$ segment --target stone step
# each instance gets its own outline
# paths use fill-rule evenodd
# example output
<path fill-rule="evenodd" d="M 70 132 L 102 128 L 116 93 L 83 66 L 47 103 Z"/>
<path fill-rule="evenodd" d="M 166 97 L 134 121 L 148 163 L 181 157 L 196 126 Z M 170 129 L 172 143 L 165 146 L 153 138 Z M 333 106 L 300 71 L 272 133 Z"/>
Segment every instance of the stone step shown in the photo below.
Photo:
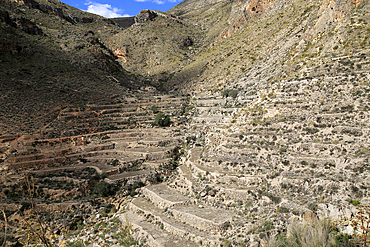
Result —
<path fill-rule="evenodd" d="M 139 171 L 125 172 L 124 172 L 108 176 L 109 177 L 105 178 L 105 181 L 109 183 L 121 183 L 125 182 L 129 180 L 147 180 L 145 181 L 153 180 L 150 182 L 155 182 L 156 176 L 156 172 L 152 170 L 137 170 Z"/>
<path fill-rule="evenodd" d="M 133 103 L 122 104 L 106 105 L 100 105 L 90 106 L 88 107 L 90 111 L 98 111 L 114 109 L 135 109 L 139 107 L 145 107 L 149 108 L 154 105 L 158 106 L 166 106 L 170 104 L 179 104 L 183 103 L 182 99 L 178 99 L 180 100 L 174 100 L 158 101 L 154 100 L 151 102 L 142 102 L 133 104 Z"/>
<path fill-rule="evenodd" d="M 139 197 L 134 199 L 129 205 L 130 211 L 147 221 L 151 221 L 151 223 L 158 224 L 167 232 L 173 235 L 192 241 L 196 243 L 202 242 L 202 245 L 215 246 L 220 239 L 220 234 L 216 233 L 211 234 L 200 230 L 183 223 L 175 220 L 174 218 L 167 214 L 162 210 L 156 207 L 150 202 L 143 198 Z"/>
<path fill-rule="evenodd" d="M 28 161 L 44 159 L 48 158 L 55 157 L 63 156 L 70 152 L 70 149 L 66 148 L 65 149 L 55 150 L 45 151 L 33 154 L 23 155 L 19 155 L 11 157 L 8 158 L 8 162 L 12 163 L 16 163 Z"/>
<path fill-rule="evenodd" d="M 163 146 L 167 146 L 170 144 L 172 145 L 177 143 L 179 144 L 183 138 L 179 136 L 177 137 L 163 137 L 157 136 L 159 137 L 135 137 L 119 138 L 115 138 L 109 139 L 109 142 L 115 142 L 116 144 L 116 148 L 131 146 L 134 144 L 139 144 L 151 146 L 157 146 L 161 145 Z"/>
<path fill-rule="evenodd" d="M 51 166 L 59 166 L 64 164 L 78 159 L 78 157 L 74 157 L 73 155 L 73 160 L 71 160 L 72 156 L 69 157 L 71 158 L 61 157 L 49 158 L 37 160 L 26 161 L 22 162 L 12 163 L 8 162 L 8 168 L 10 169 L 29 168 L 45 168 Z"/>
<path fill-rule="evenodd" d="M 202 231 L 206 231 L 212 234 L 224 232 L 226 230 L 226 226 L 231 222 L 234 216 L 232 212 L 224 209 L 207 206 L 197 205 L 177 205 L 167 209 L 169 213 L 173 218 L 179 221 L 189 225 Z"/>
<path fill-rule="evenodd" d="M 98 126 L 100 127 L 86 128 L 82 128 L 70 130 L 48 130 L 47 133 L 53 133 L 54 135 L 54 136 L 62 138 L 66 137 L 70 137 L 82 135 L 86 135 L 93 134 L 98 132 L 113 131 L 106 128 L 109 126 Z"/>
<path fill-rule="evenodd" d="M 86 159 L 92 163 L 98 163 L 96 162 L 103 163 L 110 162 L 114 160 L 118 160 L 121 167 L 121 165 L 136 164 L 140 164 L 144 162 L 145 160 L 144 158 L 136 157 L 118 157 L 115 155 L 110 155 L 112 156 L 106 155 L 108 156 L 100 156 L 90 157 L 86 157 Z"/>
<path fill-rule="evenodd" d="M 171 234 L 163 230 L 160 226 L 152 224 L 143 220 L 142 218 L 130 212 L 120 215 L 120 220 L 123 224 L 127 224 L 128 221 L 134 230 L 134 238 L 141 243 L 147 246 L 154 247 L 187 247 L 200 246 L 193 242 L 177 236 Z"/>
<path fill-rule="evenodd" d="M 115 132 L 109 135 L 112 138 L 118 138 L 135 137 L 154 136 L 159 136 L 163 137 L 170 136 L 173 134 L 173 130 L 175 130 L 175 128 L 158 129 L 159 128 L 141 128 L 139 129 L 123 129 L 118 132 L 118 131 Z"/>
<path fill-rule="evenodd" d="M 161 165 L 164 165 L 168 163 L 170 161 L 167 159 L 161 159 L 159 160 L 155 160 L 143 162 L 143 166 L 148 167 L 153 169 L 157 169 L 160 168 Z"/>
<path fill-rule="evenodd" d="M 157 207 L 161 209 L 174 206 L 177 205 L 185 205 L 194 204 L 197 200 L 186 197 L 174 190 L 168 187 L 166 183 L 162 183 L 156 185 L 144 187 L 141 190 L 142 194 L 153 203 Z"/>
<path fill-rule="evenodd" d="M 19 138 L 22 135 L 2 135 L 4 136 L 0 136 L 0 143 L 4 143 L 13 141 Z"/>
<path fill-rule="evenodd" d="M 90 138 L 98 136 L 104 136 L 106 135 L 115 133 L 117 131 L 102 131 L 104 132 L 99 132 L 82 135 L 78 135 L 69 137 L 55 138 L 47 139 L 29 140 L 25 142 L 24 143 L 25 146 L 33 146 L 31 145 L 40 146 L 47 146 L 45 147 L 58 145 L 66 143 L 70 141 L 74 141 L 85 140 L 86 138 Z"/>
<path fill-rule="evenodd" d="M 190 157 L 186 163 L 190 168 L 191 172 L 190 174 L 195 178 L 199 178 L 199 176 L 204 177 L 202 176 L 207 176 L 222 183 L 237 182 L 243 185 L 249 185 L 255 183 L 264 178 L 262 175 L 258 176 L 248 176 L 240 174 L 236 172 L 225 170 L 223 168 L 216 166 L 206 166 L 199 163 L 199 156 L 201 152 L 199 148 L 194 148 L 190 153 Z"/>
<path fill-rule="evenodd" d="M 219 183 L 207 184 L 201 184 L 199 185 L 191 175 L 191 170 L 185 165 L 179 166 L 179 175 L 178 179 L 174 182 L 172 184 L 174 188 L 184 194 L 189 194 L 191 195 L 198 194 L 202 197 L 207 195 L 207 193 L 202 193 L 207 187 L 212 188 L 212 190 L 217 192 L 213 196 L 217 194 L 228 200 L 241 201 L 245 202 L 253 199 L 250 192 L 255 190 L 258 188 L 251 186 L 247 186 L 228 182 L 227 185 L 223 185 Z M 255 183 L 262 182 L 262 180 L 254 179 L 250 176 L 252 178 L 251 183 Z M 216 182 L 223 182 L 223 179 L 217 179 Z"/>
<path fill-rule="evenodd" d="M 79 118 L 71 118 L 70 121 L 66 122 L 60 122 L 55 124 L 65 125 L 69 125 L 74 124 L 77 126 L 78 124 L 80 125 L 87 124 L 91 125 L 95 124 L 99 125 L 105 123 L 109 123 L 117 121 L 127 121 L 128 119 L 137 120 L 143 118 L 147 118 L 154 119 L 154 115 L 153 114 L 149 114 L 146 112 L 136 112 L 132 113 L 121 113 L 117 114 L 105 115 L 103 117 L 99 117 Z"/>
<path fill-rule="evenodd" d="M 143 158 L 147 160 L 153 160 L 166 158 L 171 152 L 173 148 L 126 148 L 128 149 L 123 149 L 119 150 L 113 149 L 107 150 L 95 151 L 85 152 L 79 153 L 80 156 L 86 158 L 90 157 L 103 156 L 117 156 L 117 160 L 118 158 L 127 157 L 139 157 Z"/>
<path fill-rule="evenodd" d="M 211 123 L 218 123 L 222 124 L 229 123 L 233 118 L 230 116 L 198 116 L 193 118 L 194 123 L 206 123 L 204 122 Z"/>
<path fill-rule="evenodd" d="M 30 171 L 30 173 L 35 174 L 40 174 L 38 175 L 45 174 L 55 173 L 57 172 L 71 170 L 81 170 L 86 168 L 90 168 L 95 169 L 98 174 L 102 174 L 108 172 L 114 173 L 114 172 L 118 173 L 119 171 L 118 172 L 117 168 L 111 167 L 105 167 L 97 165 L 86 163 L 87 164 L 83 164 L 71 166 L 67 166 L 53 167 L 36 170 Z"/>

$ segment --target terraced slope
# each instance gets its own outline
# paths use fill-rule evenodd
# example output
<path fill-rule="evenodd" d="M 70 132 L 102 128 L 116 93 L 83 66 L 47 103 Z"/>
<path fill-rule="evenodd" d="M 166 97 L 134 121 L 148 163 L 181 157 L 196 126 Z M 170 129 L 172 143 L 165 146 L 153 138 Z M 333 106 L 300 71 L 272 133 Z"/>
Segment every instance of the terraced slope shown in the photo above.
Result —
<path fill-rule="evenodd" d="M 23 205 L 28 199 L 20 196 L 22 192 L 22 179 L 25 174 L 33 175 L 34 197 L 38 204 L 50 203 L 45 207 L 51 209 L 56 202 L 61 202 L 66 205 L 78 203 L 84 205 L 90 201 L 109 196 L 106 203 L 119 204 L 128 194 L 135 195 L 137 188 L 144 185 L 157 183 L 167 176 L 169 171 L 174 169 L 179 155 L 179 147 L 184 142 L 182 126 L 181 110 L 186 102 L 186 98 L 180 97 L 158 95 L 142 92 L 139 98 L 133 97 L 123 97 L 120 103 L 105 105 L 90 105 L 83 108 L 77 108 L 69 107 L 59 112 L 57 119 L 35 134 L 8 136 L 1 139 L 2 156 L 4 160 L 1 164 L 1 180 L 4 184 L 2 195 L 1 205 Z M 166 127 L 152 127 L 157 112 L 162 112 L 171 116 L 171 125 Z"/>
<path fill-rule="evenodd" d="M 265 236 L 284 231 L 289 218 L 293 216 L 301 217 L 312 212 L 322 217 L 329 217 L 335 219 L 349 219 L 358 212 L 352 202 L 357 201 L 366 204 L 370 202 L 368 191 L 370 185 L 368 124 L 369 120 L 368 107 L 368 82 L 359 84 L 354 80 L 355 76 L 338 76 L 292 81 L 283 81 L 277 86 L 272 88 L 267 84 L 254 85 L 254 92 L 247 96 L 239 91 L 239 97 L 233 98 L 211 97 L 200 94 L 192 100 L 193 108 L 190 113 L 192 122 L 187 126 L 185 156 L 181 161 L 176 174 L 165 184 L 142 188 L 141 192 L 145 199 L 137 198 L 128 206 L 128 217 L 135 222 L 135 226 L 144 231 L 147 243 L 155 243 L 156 238 L 148 225 L 173 236 L 182 236 L 183 231 L 173 231 L 181 221 L 192 227 L 186 230 L 189 240 L 198 243 L 216 245 L 221 243 L 246 244 L 250 246 L 264 240 Z M 204 224 L 220 234 L 216 239 L 209 240 L 210 232 L 206 234 L 206 238 L 194 229 L 209 231 L 193 223 L 201 224 L 202 220 L 195 217 L 207 219 L 208 211 L 214 217 L 222 216 L 223 225 L 217 226 L 217 220 Z M 346 220 L 336 226 L 343 232 L 351 233 L 352 229 Z M 181 218 L 185 212 L 188 218 Z M 182 209 L 179 217 L 177 210 Z"/>
<path fill-rule="evenodd" d="M 64 103 L 55 108 L 46 107 L 51 115 L 26 130 L 27 121 L 16 132 L 17 125 L 2 124 L 7 133 L 0 136 L 1 170 L 4 190 L 0 193 L 7 208 L 26 209 L 25 199 L 20 196 L 23 187 L 16 184 L 26 171 L 34 175 L 36 188 L 34 194 L 39 202 L 51 202 L 54 208 L 57 201 L 70 208 L 81 202 L 105 209 L 107 203 L 121 210 L 118 214 L 122 224 L 131 223 L 133 237 L 140 243 L 151 246 L 246 246 L 261 246 L 269 235 L 285 234 L 289 220 L 308 221 L 317 217 L 334 219 L 340 232 L 352 234 L 354 230 L 349 221 L 357 212 L 355 204 L 369 205 L 369 94 L 368 39 L 369 1 L 224 1 L 203 1 L 187 0 L 167 13 L 145 10 L 136 17 L 136 23 L 119 33 L 103 34 L 106 43 L 84 44 L 92 49 L 99 47 L 118 74 L 122 76 L 118 64 L 135 72 L 130 79 L 141 78 L 152 79 L 161 91 L 180 91 L 191 94 L 191 98 L 157 95 L 146 90 L 129 91 L 114 83 L 107 87 L 107 96 L 68 106 Z M 172 114 L 172 127 L 159 128 L 151 126 L 157 111 Z M 100 244 L 108 243 L 100 228 L 92 230 Z M 12 29 L 6 15 L 2 15 L 2 32 Z M 114 74 L 103 73 L 106 79 L 123 84 Z M 99 84 L 93 91 L 105 90 L 105 85 Z M 86 89 L 86 85 L 77 84 L 79 90 Z M 73 223 L 59 227 L 76 226 L 76 219 Z M 132 80 L 127 85 L 138 88 Z M 82 215 L 78 222 L 85 225 Z M 45 30 L 53 32 L 48 25 Z"/>

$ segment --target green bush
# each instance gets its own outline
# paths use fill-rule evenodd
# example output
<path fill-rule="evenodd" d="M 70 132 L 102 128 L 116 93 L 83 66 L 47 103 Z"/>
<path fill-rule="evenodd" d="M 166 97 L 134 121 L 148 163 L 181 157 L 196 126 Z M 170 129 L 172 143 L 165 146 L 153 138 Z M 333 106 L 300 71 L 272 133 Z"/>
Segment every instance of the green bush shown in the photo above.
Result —
<path fill-rule="evenodd" d="M 348 202 L 355 206 L 357 206 L 361 203 L 360 202 L 359 200 L 352 200 L 351 198 L 347 200 L 349 201 Z"/>
<path fill-rule="evenodd" d="M 172 123 L 171 122 L 169 115 L 165 114 L 161 112 L 159 113 L 155 116 L 155 119 L 153 123 L 151 124 L 154 126 L 159 126 L 163 127 L 168 126 Z"/>
<path fill-rule="evenodd" d="M 102 181 L 98 183 L 97 183 L 95 187 L 95 193 L 102 197 L 112 196 L 115 195 L 116 191 L 117 191 L 117 187 L 116 185 L 107 183 L 103 181 Z"/>
<path fill-rule="evenodd" d="M 350 235 L 346 234 L 338 234 L 335 238 L 335 245 L 333 246 L 340 247 L 356 247 L 357 245 L 349 240 L 354 238 Z"/>
<path fill-rule="evenodd" d="M 151 109 L 153 112 L 155 114 L 159 112 L 159 107 L 155 105 L 154 104 L 151 108 Z"/>
<path fill-rule="evenodd" d="M 236 98 L 238 94 L 238 90 L 225 89 L 222 93 L 222 96 L 226 98 L 229 97 Z"/>

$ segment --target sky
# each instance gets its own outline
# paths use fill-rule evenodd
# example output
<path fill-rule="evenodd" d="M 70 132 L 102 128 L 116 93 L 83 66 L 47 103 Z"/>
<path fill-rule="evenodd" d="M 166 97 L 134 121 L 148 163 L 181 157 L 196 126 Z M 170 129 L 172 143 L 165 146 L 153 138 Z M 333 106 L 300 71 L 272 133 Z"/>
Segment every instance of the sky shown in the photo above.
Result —
<path fill-rule="evenodd" d="M 124 17 L 135 16 L 142 10 L 146 9 L 164 11 L 162 12 L 169 10 L 184 0 L 97 0 L 93 1 L 89 0 L 60 0 L 68 5 L 72 6 L 85 11 L 103 16 L 107 18 Z"/>

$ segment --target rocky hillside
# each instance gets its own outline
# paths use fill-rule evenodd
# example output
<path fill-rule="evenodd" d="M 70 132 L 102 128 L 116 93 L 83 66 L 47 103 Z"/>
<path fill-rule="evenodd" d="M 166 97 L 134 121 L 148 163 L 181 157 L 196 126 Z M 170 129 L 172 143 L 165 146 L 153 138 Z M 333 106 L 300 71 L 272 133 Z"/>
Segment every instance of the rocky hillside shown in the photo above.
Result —
<path fill-rule="evenodd" d="M 144 187 L 141 191 L 143 197 L 132 200 L 128 206 L 126 216 L 140 233 L 136 237 L 139 241 L 165 247 L 181 236 L 199 245 L 252 246 L 266 245 L 266 236 L 278 234 L 282 240 L 289 222 L 296 221 L 307 224 L 317 216 L 335 220 L 337 229 L 343 233 L 353 234 L 353 224 L 349 224 L 359 210 L 354 206 L 369 204 L 369 159 L 367 131 L 369 119 L 369 100 L 368 33 L 369 5 L 368 1 L 190 1 L 185 1 L 166 13 L 171 18 L 175 17 L 199 31 L 199 36 L 194 38 L 197 42 L 186 50 L 189 59 L 175 68 L 168 66 L 162 67 L 147 63 L 148 67 L 172 74 L 160 81 L 176 90 L 193 93 L 186 134 L 185 154 L 176 173 L 165 185 Z M 133 46 L 125 52 L 127 59 L 123 65 L 131 68 L 139 73 L 147 73 L 141 69 L 133 68 L 137 60 L 131 54 L 142 51 Z M 136 24 L 126 31 L 140 29 L 142 35 L 160 19 L 154 18 L 143 23 Z M 156 58 L 161 59 L 174 57 L 180 53 L 165 54 L 157 53 Z M 145 47 L 155 50 L 155 43 L 145 42 Z M 156 42 L 168 42 L 169 35 Z M 181 242 L 182 247 L 189 244 Z"/>
<path fill-rule="evenodd" d="M 149 19 L 143 19 L 128 29 L 112 37 L 109 42 L 109 48 L 121 50 L 125 58 L 122 61 L 123 67 L 144 75 L 154 77 L 165 85 L 180 85 L 175 88 L 182 88 L 192 82 L 191 89 L 203 84 L 213 92 L 221 92 L 223 87 L 230 84 L 234 86 L 244 79 L 273 82 L 284 79 L 309 77 L 314 73 L 311 68 L 323 65 L 328 59 L 344 54 L 360 52 L 367 46 L 366 29 L 367 3 L 363 1 L 346 1 L 340 2 L 316 1 L 185 1 L 166 13 L 153 12 Z M 336 69 L 332 67 L 329 72 L 336 73 Z M 327 68 L 322 69 L 315 70 L 327 72 Z M 193 42 L 183 42 L 189 39 Z"/>
<path fill-rule="evenodd" d="M 5 134 L 28 133 L 36 131 L 54 119 L 60 110 L 69 105 L 78 106 L 83 106 L 87 103 L 110 102 L 113 95 L 124 92 L 126 88 L 137 87 L 138 78 L 123 70 L 117 62 L 113 52 L 106 47 L 105 41 L 114 34 L 120 32 L 121 28 L 112 21 L 98 16 L 82 12 L 57 1 L 35 1 L 31 0 L 19 1 L 2 0 L 0 6 L 0 61 L 1 65 L 0 78 L 1 83 L 0 96 L 1 107 L 0 112 L 0 133 Z"/>

